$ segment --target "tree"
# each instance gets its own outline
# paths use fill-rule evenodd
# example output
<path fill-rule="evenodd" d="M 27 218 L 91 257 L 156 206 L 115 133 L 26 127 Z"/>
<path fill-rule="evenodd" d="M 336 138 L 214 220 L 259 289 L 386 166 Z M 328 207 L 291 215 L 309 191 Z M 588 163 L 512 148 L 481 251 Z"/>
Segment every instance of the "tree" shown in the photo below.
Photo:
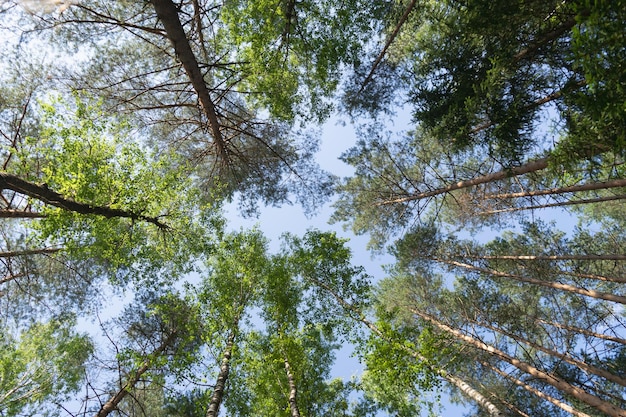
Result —
<path fill-rule="evenodd" d="M 23 415 L 23 413 L 44 413 L 54 401 L 61 401 L 77 391 L 81 384 L 87 360 L 93 348 L 92 343 L 86 335 L 77 333 L 73 330 L 74 320 L 70 315 L 51 320 L 46 323 L 34 323 L 26 330 L 17 335 L 11 334 L 6 326 L 0 336 L 0 408 L 4 415 L 11 416 Z"/>
<path fill-rule="evenodd" d="M 210 1 L 191 1 L 178 4 L 171 1 L 156 1 L 144 4 L 127 2 L 112 6 L 107 2 L 72 5 L 61 14 L 39 14 L 27 25 L 33 27 L 35 36 L 43 36 L 46 29 L 56 28 L 50 37 L 65 46 L 67 39 L 82 45 L 94 58 L 73 71 L 67 67 L 62 70 L 62 86 L 91 92 L 105 100 L 110 111 L 127 114 L 141 133 L 160 138 L 160 142 L 176 150 L 196 166 L 199 181 L 204 189 L 230 199 L 236 191 L 242 193 L 242 206 L 253 210 L 257 200 L 270 204 L 282 204 L 295 194 L 300 201 L 315 206 L 329 194 L 330 176 L 320 171 L 311 160 L 318 143 L 310 132 L 299 132 L 291 127 L 300 120 L 323 120 L 328 116 L 330 107 L 326 102 L 338 86 L 343 66 L 358 60 L 362 43 L 372 37 L 371 17 L 385 12 L 384 3 L 353 0 L 339 6 L 323 1 L 291 2 L 285 1 L 275 5 L 241 1 L 223 4 Z"/>
<path fill-rule="evenodd" d="M 570 238 L 540 223 L 527 224 L 521 234 L 507 233 L 486 244 L 444 236 L 435 228 L 418 228 L 393 247 L 399 261 L 390 278 L 382 284 L 382 306 L 418 329 L 416 333 L 435 331 L 457 354 L 469 348 L 464 361 L 447 363 L 445 368 L 485 382 L 485 391 L 501 401 L 502 407 L 537 413 L 544 408 L 547 416 L 564 412 L 580 415 L 594 415 L 600 412 L 610 415 L 621 415 L 621 394 L 626 381 L 611 363 L 624 348 L 619 342 L 619 330 L 623 325 L 613 303 L 622 301 L 620 283 L 611 281 L 610 277 L 589 272 L 603 270 L 604 258 L 614 258 L 604 267 L 622 269 L 621 255 L 601 256 L 621 251 L 621 232 L 609 229 L 592 234 L 582 227 Z M 440 272 L 449 276 L 450 284 L 436 278 Z M 582 251 L 592 250 L 594 255 L 587 255 Z M 412 343 L 418 336 L 409 339 Z"/>

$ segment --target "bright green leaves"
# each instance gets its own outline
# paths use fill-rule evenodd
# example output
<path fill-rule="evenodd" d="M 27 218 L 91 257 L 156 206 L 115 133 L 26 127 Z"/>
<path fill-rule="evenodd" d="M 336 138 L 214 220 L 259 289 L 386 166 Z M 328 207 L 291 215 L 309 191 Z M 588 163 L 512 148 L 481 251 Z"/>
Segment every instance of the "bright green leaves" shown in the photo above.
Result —
<path fill-rule="evenodd" d="M 77 390 L 84 375 L 84 365 L 92 350 L 92 344 L 88 338 L 73 331 L 73 320 L 54 320 L 44 324 L 37 323 L 32 325 L 17 338 L 12 338 L 9 332 L 0 332 L 0 409 L 6 416 L 16 416 L 34 409 L 52 399 L 62 400 L 67 395 Z"/>
<path fill-rule="evenodd" d="M 175 275 L 190 270 L 190 254 L 204 249 L 213 228 L 219 229 L 220 223 L 215 214 L 215 207 L 199 206 L 198 191 L 192 187 L 190 174 L 181 160 L 168 152 L 150 153 L 132 139 L 132 131 L 122 123 L 107 120 L 99 106 L 77 99 L 74 106 L 58 101 L 43 105 L 44 116 L 39 137 L 31 139 L 16 159 L 21 167 L 26 167 L 25 175 L 33 182 L 46 184 L 44 188 L 59 194 L 61 203 L 54 206 L 33 202 L 46 217 L 32 224 L 38 242 L 53 242 L 63 247 L 75 257 L 85 259 L 98 259 L 116 269 L 119 277 L 145 275 L 166 267 Z"/>
<path fill-rule="evenodd" d="M 363 44 L 370 40 L 373 34 L 370 18 L 383 12 L 384 6 L 376 2 L 349 1 L 339 4 L 325 0 L 297 1 L 288 0 L 274 1 L 263 1 L 233 0 L 225 3 L 223 10 L 225 33 L 236 48 L 237 61 L 244 62 L 242 82 L 243 89 L 250 92 L 249 101 L 256 105 L 266 107 L 274 117 L 285 120 L 291 120 L 296 116 L 312 117 L 322 121 L 328 116 L 331 106 L 328 99 L 334 92 L 340 80 L 342 65 L 356 62 Z"/>

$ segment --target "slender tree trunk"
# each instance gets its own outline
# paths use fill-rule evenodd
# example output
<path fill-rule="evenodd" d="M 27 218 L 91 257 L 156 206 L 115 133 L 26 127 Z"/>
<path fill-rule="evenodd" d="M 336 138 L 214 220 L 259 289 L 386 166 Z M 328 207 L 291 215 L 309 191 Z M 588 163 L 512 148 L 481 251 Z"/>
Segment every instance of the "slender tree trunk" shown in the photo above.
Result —
<path fill-rule="evenodd" d="M 558 377 L 538 369 L 526 362 L 524 362 L 501 351 L 492 346 L 487 344 L 445 324 L 433 317 L 423 312 L 416 309 L 410 309 L 410 311 L 438 328 L 462 341 L 468 345 L 485 352 L 497 358 L 506 362 L 524 372 L 551 385 L 557 389 L 603 412 L 612 417 L 626 417 L 626 411 L 591 394 L 577 387 Z"/>
<path fill-rule="evenodd" d="M 482 394 L 460 378 L 455 376 L 443 369 L 434 366 L 425 358 L 420 354 L 402 343 L 398 345 L 408 354 L 414 358 L 425 364 L 435 373 L 455 387 L 470 399 L 474 401 L 492 417 L 504 417 L 504 415 L 498 408 L 498 407 Z M 323 289 L 333 296 L 337 301 L 352 318 L 362 323 L 376 335 L 382 339 L 390 343 L 394 343 L 394 341 L 385 336 L 383 332 L 373 323 L 357 308 L 343 299 L 339 294 L 327 285 L 313 277 L 306 277 L 316 285 Z"/>
<path fill-rule="evenodd" d="M 480 322 L 466 317 L 465 320 L 471 323 L 491 330 L 518 342 L 526 345 L 536 350 L 557 358 L 565 362 L 575 366 L 584 371 L 601 377 L 615 383 L 626 387 L 626 380 L 603 369 L 598 368 L 576 359 L 567 354 L 561 353 L 532 342 L 515 334 L 511 333 L 504 329 L 492 325 L 488 323 Z"/>
<path fill-rule="evenodd" d="M 112 411 L 116 410 L 119 404 L 136 385 L 144 373 L 148 371 L 154 359 L 158 357 L 173 343 L 177 336 L 177 332 L 172 332 L 148 357 L 137 370 L 134 371 L 131 376 L 120 390 L 104 404 L 100 408 L 95 417 L 107 417 Z"/>
<path fill-rule="evenodd" d="M 289 394 L 288 399 L 291 417 L 300 417 L 300 414 L 297 402 L 297 386 L 286 354 L 284 354 L 284 365 L 288 381 L 289 389 Z"/>
<path fill-rule="evenodd" d="M 387 51 L 397 36 L 403 24 L 404 24 L 417 3 L 417 0 L 412 0 L 410 4 L 408 5 L 396 26 L 386 42 L 382 50 L 377 57 L 370 70 L 370 71 L 361 85 L 358 94 L 361 94 L 366 86 L 371 80 L 378 66 L 383 59 Z"/>
<path fill-rule="evenodd" d="M 574 16 L 563 22 L 560 26 L 545 34 L 543 36 L 531 43 L 531 45 L 517 53 L 513 58 L 514 63 L 515 62 L 531 57 L 542 47 L 553 41 L 570 30 L 576 25 L 578 16 Z M 587 16 L 588 12 L 582 14 Z"/>
<path fill-rule="evenodd" d="M 620 338 L 615 336 L 607 335 L 599 333 L 586 329 L 573 326 L 565 325 L 560 323 L 548 321 L 542 319 L 536 318 L 535 321 L 539 323 L 547 324 L 547 325 L 566 330 L 571 331 L 593 337 L 600 339 L 606 340 L 621 344 L 626 346 L 626 339 Z"/>
<path fill-rule="evenodd" d="M 583 295 L 590 297 L 619 303 L 626 304 L 626 297 L 573 286 L 572 285 L 540 280 L 539 279 L 523 277 L 518 275 L 506 273 L 491 269 L 477 267 L 472 265 L 450 260 L 446 260 L 438 258 L 434 258 L 433 260 L 450 265 L 461 267 L 469 270 L 500 277 L 510 278 L 518 281 L 556 289 Z"/>
<path fill-rule="evenodd" d="M 0 173 L 0 190 L 7 189 L 26 195 L 47 204 L 72 212 L 83 214 L 92 214 L 102 216 L 109 218 L 120 217 L 149 222 L 162 229 L 166 229 L 167 225 L 161 222 L 158 217 L 151 217 L 130 211 L 101 206 L 78 202 L 67 198 L 43 185 L 24 180 L 14 175 L 6 173 Z"/>
<path fill-rule="evenodd" d="M 230 366 L 230 362 L 235 339 L 236 337 L 236 329 L 233 329 L 229 335 L 225 349 L 222 355 L 222 359 L 220 369 L 213 393 L 212 397 L 207 410 L 206 417 L 217 417 L 219 412 L 220 405 L 221 405 L 226 384 L 229 376 Z"/>
<path fill-rule="evenodd" d="M 611 261 L 626 261 L 626 254 L 593 254 L 591 255 L 467 255 L 467 257 L 474 259 L 497 260 L 567 260 L 604 261 L 602 260 Z"/>
<path fill-rule="evenodd" d="M 489 194 L 482 197 L 485 199 L 505 199 L 527 197 L 550 195 L 555 195 L 578 192 L 598 190 L 623 187 L 626 187 L 626 179 L 615 179 L 609 181 L 581 184 L 571 186 L 555 188 L 540 190 L 536 190 L 512 193 Z"/>
<path fill-rule="evenodd" d="M 494 417 L 504 417 L 504 414 L 491 402 L 483 395 L 461 379 L 451 374 L 447 374 L 443 370 L 437 373 L 450 383 L 458 388 L 465 395 L 473 400 L 491 416 Z"/>
<path fill-rule="evenodd" d="M 452 191 L 468 188 L 483 184 L 492 182 L 511 177 L 524 175 L 532 172 L 536 172 L 547 168 L 549 159 L 543 158 L 537 160 L 528 162 L 521 166 L 503 170 L 496 172 L 484 175 L 468 180 L 461 181 L 447 186 L 405 197 L 380 202 L 376 205 L 386 205 L 409 202 L 448 193 Z"/>
<path fill-rule="evenodd" d="M 601 281 L 610 282 L 622 283 L 626 283 L 626 277 L 615 277 L 593 274 L 579 273 L 563 271 L 562 270 L 561 274 L 578 278 L 592 279 Z"/>
<path fill-rule="evenodd" d="M 24 250 L 18 251 L 14 251 L 0 252 L 0 258 L 10 258 L 20 256 L 26 256 L 44 254 L 51 254 L 59 252 L 63 249 L 60 248 L 44 248 L 40 249 Z"/>
<path fill-rule="evenodd" d="M 228 164 L 228 158 L 225 141 L 220 130 L 220 126 L 214 102 L 213 102 L 196 58 L 192 50 L 178 15 L 178 9 L 172 0 L 150 0 L 158 17 L 162 22 L 168 37 L 172 43 L 177 57 L 180 61 L 197 95 L 203 111 L 208 120 L 209 126 L 219 154 L 224 162 Z"/>
<path fill-rule="evenodd" d="M 14 280 L 28 275 L 25 273 L 20 273 L 18 274 L 8 275 L 1 279 L 0 280 L 0 284 L 3 284 Z"/>
<path fill-rule="evenodd" d="M 6 209 L 8 210 L 0 210 L 0 218 L 44 218 L 47 216 L 44 214 L 20 210 L 12 210 Z"/>
<path fill-rule="evenodd" d="M 574 407 L 559 400 L 514 377 L 511 375 L 504 372 L 495 366 L 483 361 L 479 362 L 485 367 L 490 369 L 519 386 L 538 397 L 555 405 L 565 411 L 577 417 L 592 417 L 587 414 L 575 409 Z"/>
<path fill-rule="evenodd" d="M 626 199 L 626 194 L 619 195 L 613 196 L 588 199 L 584 199 L 568 201 L 546 204 L 529 206 L 521 207 L 514 207 L 503 209 L 491 210 L 479 212 L 476 214 L 481 215 L 489 215 L 522 211 L 529 210 L 542 209 L 554 207 L 560 207 L 572 205 L 591 204 L 609 201 L 613 201 Z"/>

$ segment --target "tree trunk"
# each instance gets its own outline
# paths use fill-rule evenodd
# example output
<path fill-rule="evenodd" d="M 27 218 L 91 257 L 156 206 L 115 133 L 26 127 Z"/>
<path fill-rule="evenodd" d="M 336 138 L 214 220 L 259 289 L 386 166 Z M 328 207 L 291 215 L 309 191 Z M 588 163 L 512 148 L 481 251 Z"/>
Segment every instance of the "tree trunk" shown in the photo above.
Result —
<path fill-rule="evenodd" d="M 506 273 L 491 269 L 477 267 L 472 265 L 450 260 L 446 260 L 438 258 L 433 258 L 433 260 L 450 265 L 461 267 L 470 270 L 486 274 L 500 277 L 511 278 L 518 281 L 556 289 L 579 294 L 594 298 L 625 304 L 626 304 L 626 297 L 573 286 L 572 285 L 540 280 L 539 279 L 523 277 L 518 275 Z M 501 260 L 506 258 L 497 258 Z M 520 258 L 512 258 L 516 260 Z M 487 256 L 485 259 L 489 259 Z"/>
<path fill-rule="evenodd" d="M 470 180 L 465 180 L 443 187 L 429 191 L 424 192 L 405 197 L 380 202 L 376 205 L 385 205 L 409 202 L 447 193 L 457 190 L 473 187 L 478 185 L 492 182 L 511 177 L 520 176 L 525 174 L 542 170 L 548 167 L 549 158 L 543 158 L 537 160 L 528 162 L 521 166 L 503 170 L 496 172 L 480 176 Z"/>
<path fill-rule="evenodd" d="M 0 173 L 0 190 L 7 189 L 26 195 L 47 204 L 72 212 L 83 214 L 92 214 L 102 216 L 109 218 L 119 217 L 145 221 L 153 224 L 162 229 L 166 229 L 167 225 L 163 223 L 156 217 L 151 217 L 130 211 L 115 209 L 103 206 L 97 206 L 85 203 L 81 203 L 64 197 L 60 194 L 48 188 L 45 184 L 41 185 L 28 181 L 22 179 L 17 176 L 6 173 Z"/>
<path fill-rule="evenodd" d="M 153 6 L 166 31 L 168 39 L 172 42 L 176 56 L 180 61 L 197 95 L 203 111 L 208 120 L 208 123 L 219 154 L 224 162 L 228 164 L 228 157 L 226 149 L 226 145 L 220 130 L 220 126 L 215 106 L 213 102 L 196 58 L 189 43 L 178 15 L 178 9 L 172 0 L 150 0 Z"/>
<path fill-rule="evenodd" d="M 24 250 L 18 251 L 14 251 L 0 252 L 0 258 L 10 258 L 20 256 L 26 256 L 42 254 L 50 254 L 59 252 L 63 249 L 59 248 L 44 248 L 40 249 Z"/>
<path fill-rule="evenodd" d="M 571 406 L 555 398 L 516 378 L 504 372 L 495 366 L 483 361 L 479 362 L 484 366 L 490 369 L 536 396 L 553 404 L 567 412 L 577 417 L 592 417 L 587 414 L 575 409 Z"/>
<path fill-rule="evenodd" d="M 44 218 L 47 216 L 44 214 L 20 210 L 13 210 L 8 209 L 4 210 L 0 210 L 0 218 Z"/>
<path fill-rule="evenodd" d="M 475 325 L 489 329 L 502 335 L 506 336 L 519 343 L 522 343 L 548 355 L 558 358 L 565 362 L 575 366 L 584 371 L 601 377 L 615 383 L 626 387 L 626 380 L 603 369 L 601 369 L 583 362 L 572 357 L 570 355 L 561 353 L 532 342 L 519 336 L 509 332 L 504 329 L 485 323 L 470 319 L 466 317 L 464 319 Z"/>
<path fill-rule="evenodd" d="M 550 195 L 555 195 L 578 192 L 598 190 L 622 187 L 626 187 L 626 179 L 615 179 L 610 181 L 599 182 L 584 184 L 580 184 L 571 186 L 541 190 L 537 190 L 514 193 L 489 194 L 482 197 L 485 199 L 505 199 L 527 197 Z"/>
<path fill-rule="evenodd" d="M 222 359 L 220 369 L 213 393 L 212 397 L 207 410 L 206 417 L 217 417 L 218 415 L 224 392 L 230 369 L 230 361 L 236 335 L 236 330 L 234 329 L 229 335 L 225 349 L 222 355 Z"/>
<path fill-rule="evenodd" d="M 418 0 L 412 0 L 410 4 L 409 4 L 387 40 L 382 50 L 377 57 L 370 70 L 370 71 L 361 85 L 358 94 L 361 94 L 366 86 L 371 80 L 373 76 L 375 71 L 380 63 L 384 57 L 387 51 L 397 36 L 402 26 L 405 22 L 414 8 Z"/>
<path fill-rule="evenodd" d="M 289 394 L 288 399 L 291 417 L 300 417 L 300 414 L 297 403 L 297 388 L 295 380 L 293 375 L 291 369 L 287 356 L 284 353 L 284 365 L 288 381 L 289 389 Z"/>
<path fill-rule="evenodd" d="M 557 389 L 603 412 L 612 417 L 626 417 L 626 410 L 623 410 L 579 388 L 556 376 L 540 370 L 529 364 L 511 356 L 479 340 L 465 334 L 460 331 L 449 326 L 429 315 L 416 309 L 410 309 L 410 311 L 438 328 L 462 341 L 468 345 L 485 352 L 497 358 L 506 362 L 524 372 L 551 385 Z"/>
<path fill-rule="evenodd" d="M 116 410 L 119 404 L 135 386 L 145 372 L 149 370 L 153 360 L 162 354 L 173 342 L 177 336 L 177 332 L 174 331 L 154 350 L 136 371 L 134 371 L 132 375 L 120 390 L 104 404 L 100 408 L 95 417 L 107 417 L 112 411 Z"/>
<path fill-rule="evenodd" d="M 573 326 L 566 325 L 559 323 L 548 321 L 542 319 L 536 318 L 535 322 L 546 324 L 554 327 L 582 334 L 600 339 L 606 340 L 621 344 L 626 346 L 626 339 L 620 338 L 615 336 L 607 335 L 599 333 L 586 329 Z"/>
<path fill-rule="evenodd" d="M 626 199 L 626 194 L 621 194 L 621 195 L 588 199 L 584 199 L 568 201 L 538 205 L 521 207 L 516 207 L 478 212 L 477 215 L 491 215 L 496 214 L 513 212 L 548 208 L 555 207 L 560 207 L 572 205 L 587 204 L 591 204 L 609 201 L 621 200 Z"/>
<path fill-rule="evenodd" d="M 449 373 L 443 369 L 436 367 L 431 364 L 421 355 L 417 352 L 411 349 L 403 343 L 398 344 L 405 352 L 421 362 L 426 364 L 432 371 L 458 389 L 469 398 L 475 402 L 492 417 L 504 417 L 504 414 L 500 411 L 496 405 L 489 401 L 490 400 L 461 379 Z M 373 323 L 358 309 L 346 301 L 327 285 L 312 277 L 307 278 L 332 295 L 343 308 L 347 311 L 348 315 L 361 322 L 375 334 L 382 339 L 390 343 L 395 343 L 384 335 L 382 331 Z"/>

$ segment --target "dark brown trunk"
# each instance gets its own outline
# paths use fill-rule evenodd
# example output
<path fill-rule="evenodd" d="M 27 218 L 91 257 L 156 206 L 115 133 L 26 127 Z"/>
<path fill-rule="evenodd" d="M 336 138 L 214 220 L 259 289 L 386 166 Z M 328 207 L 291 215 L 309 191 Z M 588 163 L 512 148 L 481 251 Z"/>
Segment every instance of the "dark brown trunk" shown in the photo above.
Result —
<path fill-rule="evenodd" d="M 7 189 L 26 195 L 47 204 L 69 211 L 81 214 L 90 214 L 102 216 L 108 218 L 120 217 L 149 222 L 162 229 L 166 229 L 167 225 L 163 223 L 156 217 L 151 217 L 139 214 L 134 212 L 82 203 L 66 198 L 60 194 L 48 188 L 45 184 L 41 185 L 28 181 L 7 173 L 0 173 L 0 190 Z"/>
<path fill-rule="evenodd" d="M 226 149 L 226 145 L 220 130 L 220 125 L 215 105 L 212 100 L 208 89 L 196 58 L 189 43 L 185 32 L 178 15 L 178 9 L 172 0 L 150 0 L 158 17 L 162 22 L 166 32 L 168 39 L 172 42 L 176 56 L 180 61 L 198 97 L 200 104 L 205 115 L 219 154 L 224 162 L 228 164 L 228 157 Z"/>

